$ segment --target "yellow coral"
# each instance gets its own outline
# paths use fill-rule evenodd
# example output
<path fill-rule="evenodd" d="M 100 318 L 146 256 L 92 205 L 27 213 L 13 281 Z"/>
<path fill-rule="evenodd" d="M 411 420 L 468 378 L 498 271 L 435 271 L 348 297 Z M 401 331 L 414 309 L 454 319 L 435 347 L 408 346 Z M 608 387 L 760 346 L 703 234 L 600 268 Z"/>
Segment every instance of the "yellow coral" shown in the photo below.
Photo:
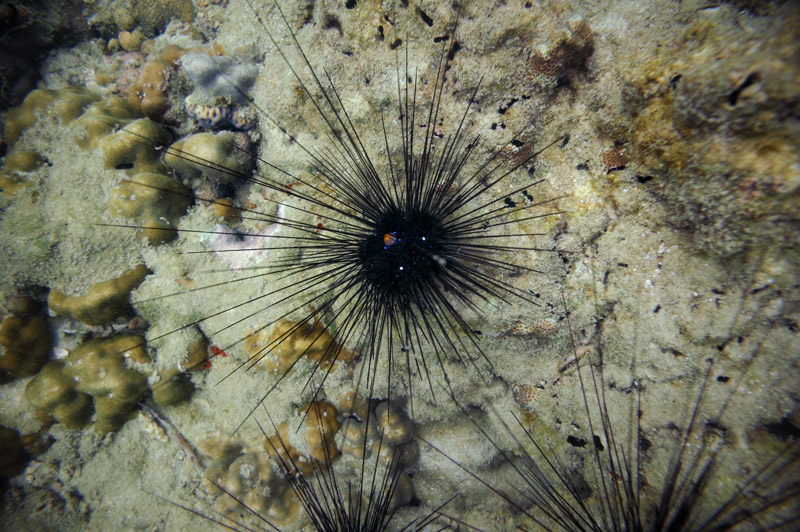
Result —
<path fill-rule="evenodd" d="M 131 291 L 140 284 L 150 271 L 146 266 L 140 265 L 116 278 L 101 282 L 95 283 L 85 295 L 77 297 L 69 296 L 58 290 L 51 290 L 48 297 L 48 307 L 57 314 L 79 320 L 89 325 L 103 325 L 109 323 L 123 314 L 129 307 L 129 296 Z"/>
<path fill-rule="evenodd" d="M 287 371 L 297 359 L 303 356 L 320 363 L 320 367 L 326 370 L 338 361 L 349 362 L 355 356 L 336 343 L 328 329 L 320 322 L 314 324 L 294 322 L 286 319 L 280 319 L 268 334 L 263 330 L 252 333 L 245 340 L 244 348 L 250 357 L 263 358 L 263 363 L 270 372 L 282 374 Z"/>
<path fill-rule="evenodd" d="M 137 370 L 126 368 L 126 360 L 136 363 L 145 363 L 149 361 L 142 338 L 134 335 L 126 335 L 109 338 L 92 340 L 76 348 L 65 360 L 64 373 L 74 380 L 78 391 L 90 394 L 94 398 L 96 411 L 95 428 L 102 433 L 119 430 L 132 412 L 148 388 L 147 378 Z"/>
<path fill-rule="evenodd" d="M 237 499 L 251 509 L 273 522 L 285 527 L 298 517 L 299 503 L 289 485 L 284 479 L 276 474 L 262 449 L 244 448 L 238 443 L 211 438 L 200 444 L 201 450 L 214 458 L 203 476 L 203 486 L 211 494 L 219 497 L 217 504 L 218 511 L 227 515 L 242 511 L 242 506 L 235 500 Z"/>
<path fill-rule="evenodd" d="M 385 442 L 391 445 L 400 445 L 409 441 L 414 435 L 413 424 L 407 416 L 388 401 L 384 401 L 376 407 L 376 415 L 378 422 L 378 430 L 383 433 L 383 438 Z"/>
<path fill-rule="evenodd" d="M 168 87 L 170 78 L 177 67 L 179 58 L 184 52 L 179 47 L 170 45 L 164 48 L 158 56 L 149 60 L 142 68 L 140 75 L 136 82 L 132 85 L 129 93 L 128 102 L 131 108 L 154 121 L 161 121 L 170 108 L 168 93 Z"/>
<path fill-rule="evenodd" d="M 297 442 L 303 452 L 290 442 L 289 422 L 282 423 L 278 428 L 278 433 L 268 438 L 264 446 L 268 454 L 277 455 L 287 463 L 292 462 L 305 475 L 311 474 L 314 469 L 309 458 L 325 464 L 327 460 L 333 459 L 339 455 L 339 451 L 335 441 L 335 437 L 340 427 L 338 419 L 338 413 L 334 405 L 326 401 L 312 401 L 300 409 L 298 414 L 304 417 L 302 424 L 303 429 L 303 442 Z"/>
<path fill-rule="evenodd" d="M 82 428 L 89 423 L 93 409 L 92 398 L 87 394 L 77 391 L 75 381 L 63 371 L 66 364 L 65 360 L 56 360 L 48 363 L 41 370 L 26 386 L 26 397 L 33 406 L 51 415 L 58 421 L 71 428 Z"/>
<path fill-rule="evenodd" d="M 51 333 L 44 317 L 37 315 L 29 315 L 27 316 L 9 316 L 5 318 L 0 326 L 0 345 L 3 349 L 0 359 L 0 374 L 4 371 L 15 377 L 29 376 L 35 374 L 44 364 L 52 346 Z"/>
<path fill-rule="evenodd" d="M 22 175 L 34 170 L 43 164 L 45 160 L 35 151 L 29 150 L 12 149 L 3 160 L 3 167 L 0 171 L 0 194 L 6 197 L 11 197 L 21 188 L 27 183 Z"/>
<path fill-rule="evenodd" d="M 174 369 L 161 372 L 159 381 L 152 385 L 153 398 L 156 403 L 161 406 L 169 406 L 177 404 L 185 400 L 194 391 L 194 386 L 187 373 L 182 372 L 177 369 Z"/>
<path fill-rule="evenodd" d="M 222 132 L 217 134 L 207 133 L 199 133 L 180 140 L 174 143 L 165 154 L 165 162 L 171 167 L 182 172 L 189 177 L 198 177 L 202 174 L 215 181 L 222 183 L 229 183 L 239 178 L 243 170 L 243 165 L 240 159 L 240 152 L 236 149 L 236 137 L 231 132 Z"/>
<path fill-rule="evenodd" d="M 161 173 L 139 173 L 130 180 L 123 181 L 112 193 L 110 204 L 112 212 L 136 221 L 141 227 L 137 234 L 148 239 L 151 244 L 156 245 L 171 241 L 177 237 L 177 221 L 186 211 L 192 201 L 191 191 L 180 183 Z"/>
<path fill-rule="evenodd" d="M 160 159 L 160 153 L 153 147 L 168 143 L 169 138 L 166 132 L 154 122 L 148 119 L 141 119 L 130 123 L 121 130 L 100 140 L 99 144 L 102 150 L 105 167 L 110 169 L 119 168 L 129 170 L 131 175 L 144 172 L 162 172 L 166 169 Z"/>
<path fill-rule="evenodd" d="M 81 128 L 75 138 L 76 143 L 83 149 L 92 149 L 96 148 L 101 139 L 111 134 L 114 129 L 129 123 L 138 117 L 137 113 L 128 104 L 127 100 L 113 95 L 91 105 L 75 123 Z"/>
<path fill-rule="evenodd" d="M 6 116 L 5 129 L 5 140 L 9 146 L 13 146 L 25 130 L 36 122 L 37 112 L 41 112 L 48 108 L 53 109 L 58 117 L 64 122 L 69 122 L 80 116 L 86 106 L 101 99 L 98 95 L 86 89 L 78 87 L 67 87 L 59 90 L 43 89 L 37 89 L 30 92 L 21 105 L 9 111 Z"/>

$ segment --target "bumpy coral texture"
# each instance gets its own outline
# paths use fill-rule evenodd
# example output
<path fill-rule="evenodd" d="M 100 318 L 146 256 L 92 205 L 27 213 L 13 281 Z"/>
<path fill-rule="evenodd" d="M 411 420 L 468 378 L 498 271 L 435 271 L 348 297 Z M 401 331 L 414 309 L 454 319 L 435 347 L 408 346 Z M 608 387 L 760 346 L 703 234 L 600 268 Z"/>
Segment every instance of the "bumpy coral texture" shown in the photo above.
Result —
<path fill-rule="evenodd" d="M 96 148 L 101 140 L 118 128 L 126 125 L 140 117 L 135 109 L 131 107 L 123 97 L 110 96 L 89 106 L 76 122 L 79 128 L 75 138 L 76 143 L 82 148 L 91 150 Z"/>
<path fill-rule="evenodd" d="M 156 123 L 148 119 L 141 119 L 130 123 L 120 130 L 101 139 L 99 143 L 103 155 L 105 167 L 111 169 L 124 169 L 131 175 L 144 172 L 164 172 L 165 167 L 160 158 L 160 154 L 152 146 L 165 145 L 169 140 L 168 134 Z"/>
<path fill-rule="evenodd" d="M 65 123 L 70 122 L 82 114 L 85 107 L 99 100 L 99 96 L 88 89 L 77 87 L 67 87 L 59 90 L 43 89 L 32 90 L 20 106 L 10 110 L 6 116 L 4 135 L 9 146 L 13 146 L 25 130 L 34 124 L 38 113 L 51 110 Z"/>
<path fill-rule="evenodd" d="M 186 176 L 192 178 L 204 175 L 210 179 L 219 183 L 230 183 L 241 177 L 244 167 L 239 150 L 236 149 L 236 138 L 231 132 L 222 132 L 217 134 L 207 133 L 199 133 L 174 142 L 165 155 L 165 162 L 171 167 L 182 172 Z"/>
<path fill-rule="evenodd" d="M 249 508 L 277 524 L 285 526 L 297 519 L 299 504 L 287 482 L 276 474 L 264 450 L 260 448 L 247 448 L 235 442 L 210 438 L 200 444 L 200 450 L 214 459 L 206 470 L 203 479 L 203 486 L 210 493 L 217 496 L 217 510 L 226 515 L 245 512 L 244 508 L 235 500 L 238 499 Z"/>
<path fill-rule="evenodd" d="M 6 373 L 14 377 L 23 377 L 33 375 L 38 372 L 45 362 L 52 346 L 52 339 L 50 330 L 44 317 L 35 312 L 19 312 L 5 318 L 0 325 L 0 375 Z"/>
<path fill-rule="evenodd" d="M 275 374 L 284 374 L 301 357 L 306 357 L 315 364 L 326 370 L 338 362 L 348 363 L 355 355 L 335 343 L 328 329 L 320 322 L 313 325 L 306 323 L 302 324 L 285 319 L 281 319 L 268 331 L 262 330 L 252 333 L 246 337 L 244 345 L 245 351 L 251 359 L 261 359 L 267 370 Z"/>
<path fill-rule="evenodd" d="M 172 19 L 176 19 L 184 22 L 191 22 L 195 16 L 195 11 L 191 0 L 131 0 L 131 14 L 136 22 L 138 22 L 148 34 L 154 34 L 163 30 Z"/>
<path fill-rule="evenodd" d="M 130 179 L 122 182 L 112 193 L 110 207 L 112 212 L 132 220 L 140 226 L 137 235 L 146 238 L 153 245 L 163 244 L 177 238 L 177 222 L 192 203 L 192 193 L 187 187 L 163 174 L 146 172 L 137 174 Z"/>
<path fill-rule="evenodd" d="M 169 98 L 170 82 L 179 64 L 180 59 L 184 52 L 181 48 L 174 46 L 167 46 L 157 56 L 149 58 L 147 62 L 142 68 L 139 78 L 130 88 L 128 102 L 132 109 L 154 121 L 163 121 L 171 107 Z"/>
<path fill-rule="evenodd" d="M 393 463 L 402 470 L 398 476 L 390 506 L 396 507 L 408 504 L 413 497 L 413 486 L 410 474 L 419 456 L 418 444 L 414 438 L 415 434 L 413 423 L 401 408 L 387 401 L 381 402 L 376 406 L 357 396 L 353 390 L 342 393 L 338 402 L 344 413 L 351 413 L 343 422 L 339 438 L 343 457 L 346 465 L 357 474 L 359 469 L 364 467 L 377 468 L 379 475 L 384 474 L 380 471 Z"/>
<path fill-rule="evenodd" d="M 281 424 L 278 428 L 278 433 L 270 437 L 264 446 L 268 454 L 276 455 L 286 462 L 292 461 L 303 474 L 308 475 L 312 473 L 314 469 L 311 459 L 325 464 L 326 457 L 333 460 L 340 454 L 335 439 L 336 435 L 340 428 L 337 411 L 334 405 L 327 401 L 312 401 L 300 409 L 295 419 Z M 299 428 L 292 426 L 294 421 L 302 423 Z"/>
<path fill-rule="evenodd" d="M 26 395 L 31 404 L 51 415 L 58 421 L 72 428 L 80 428 L 87 425 L 94 410 L 96 431 L 103 433 L 117 431 L 137 408 L 137 404 L 149 390 L 147 375 L 137 368 L 150 362 L 142 337 L 134 335 L 121 335 L 91 340 L 73 350 L 65 359 L 49 362 L 42 370 L 26 387 Z M 162 406 L 173 404 L 187 397 L 191 391 L 175 372 L 165 372 L 152 390 Z"/>
<path fill-rule="evenodd" d="M 139 285 L 150 272 L 146 266 L 140 265 L 126 272 L 117 278 L 93 284 L 87 293 L 81 296 L 69 296 L 58 290 L 51 290 L 48 297 L 48 307 L 57 314 L 79 320 L 88 325 L 96 326 L 108 324 L 129 310 L 129 298 L 131 291 Z"/>
<path fill-rule="evenodd" d="M 81 115 L 86 107 L 100 99 L 98 95 L 87 89 L 78 87 L 66 87 L 58 90 L 44 89 L 32 90 L 20 105 L 8 111 L 4 126 L 4 137 L 11 151 L 3 158 L 3 167 L 0 171 L 0 197 L 9 199 L 27 185 L 26 175 L 40 166 L 45 161 L 41 156 L 30 150 L 20 150 L 14 146 L 26 129 L 34 125 L 39 116 L 46 113 L 54 113 L 63 123 L 69 123 Z"/>
<path fill-rule="evenodd" d="M 41 166 L 45 161 L 39 154 L 31 150 L 23 150 L 15 148 L 2 159 L 2 169 L 0 169 L 0 196 L 7 198 L 11 198 L 30 182 L 25 178 L 32 172 Z"/>

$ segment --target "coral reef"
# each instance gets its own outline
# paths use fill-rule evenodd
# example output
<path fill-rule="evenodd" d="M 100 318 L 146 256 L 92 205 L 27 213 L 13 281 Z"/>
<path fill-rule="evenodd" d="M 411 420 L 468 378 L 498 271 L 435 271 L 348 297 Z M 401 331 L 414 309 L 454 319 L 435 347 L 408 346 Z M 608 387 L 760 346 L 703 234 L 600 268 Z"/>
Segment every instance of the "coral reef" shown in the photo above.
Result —
<path fill-rule="evenodd" d="M 0 169 L 0 195 L 7 199 L 11 197 L 26 185 L 27 181 L 24 176 L 40 167 L 46 161 L 37 152 L 30 150 L 14 149 L 4 157 L 2 161 L 2 169 Z"/>
<path fill-rule="evenodd" d="M 246 337 L 244 344 L 245 351 L 250 359 L 260 359 L 267 370 L 275 374 L 283 374 L 301 357 L 305 357 L 325 370 L 338 362 L 348 363 L 355 355 L 334 342 L 329 330 L 320 322 L 315 324 L 294 322 L 287 319 L 280 319 L 268 332 L 264 329 L 252 333 Z"/>
<path fill-rule="evenodd" d="M 103 154 L 105 167 L 111 169 L 124 169 L 131 175 L 147 172 L 163 172 L 165 168 L 160 158 L 159 153 L 152 147 L 166 144 L 169 139 L 168 134 L 156 123 L 148 119 L 141 119 L 130 123 L 121 130 L 102 138 L 99 143 Z"/>
<path fill-rule="evenodd" d="M 191 191 L 180 183 L 162 174 L 152 173 L 141 173 L 128 180 L 123 181 L 113 192 L 110 202 L 112 212 L 134 221 L 140 225 L 137 236 L 145 238 L 154 246 L 174 240 L 177 236 L 177 221 L 186 211 L 192 201 Z"/>
<path fill-rule="evenodd" d="M 356 395 L 355 390 L 350 390 L 342 393 L 338 399 L 339 405 L 345 418 L 338 437 L 344 462 L 343 466 L 348 467 L 357 473 L 362 466 L 379 467 L 387 467 L 394 462 L 401 471 L 398 477 L 391 503 L 393 507 L 407 505 L 413 497 L 413 484 L 409 474 L 416 463 L 419 455 L 419 447 L 415 437 L 413 422 L 396 404 L 385 401 L 372 403 Z"/>
<path fill-rule="evenodd" d="M 227 104 L 244 105 L 249 102 L 248 94 L 258 76 L 259 70 L 256 65 L 239 63 L 229 56 L 212 56 L 201 53 L 191 53 L 184 56 L 182 60 L 182 68 L 186 75 L 196 84 L 196 90 L 186 98 L 187 105 L 218 105 Z"/>
<path fill-rule="evenodd" d="M 128 98 L 129 105 L 137 112 L 155 121 L 176 121 L 175 117 L 168 116 L 171 106 L 169 95 L 172 77 L 178 67 L 184 51 L 176 46 L 165 46 L 157 56 L 149 58 L 141 70 L 139 77 L 130 87 Z"/>
<path fill-rule="evenodd" d="M 116 278 L 96 283 L 90 287 L 87 293 L 81 296 L 69 296 L 58 290 L 51 290 L 48 296 L 48 305 L 51 310 L 59 315 L 79 320 L 88 325 L 98 326 L 110 323 L 130 309 L 129 300 L 130 292 L 139 285 L 150 272 L 146 266 L 140 265 Z"/>
<path fill-rule="evenodd" d="M 123 97 L 110 96 L 90 105 L 76 121 L 76 125 L 80 127 L 74 139 L 80 148 L 92 150 L 98 146 L 101 140 L 111 134 L 115 129 L 128 124 L 140 116 Z"/>
<path fill-rule="evenodd" d="M 67 363 L 63 360 L 56 360 L 47 363 L 42 369 L 28 384 L 26 388 L 26 396 L 32 405 L 52 416 L 56 420 L 70 428 L 84 428 L 90 421 L 93 410 L 92 398 L 87 394 L 77 391 L 74 379 L 64 372 Z"/>
<path fill-rule="evenodd" d="M 236 499 L 251 509 L 273 522 L 283 525 L 293 522 L 299 514 L 299 504 L 286 480 L 275 473 L 263 448 L 256 448 L 245 447 L 241 444 L 216 438 L 209 438 L 198 446 L 203 453 L 211 456 L 213 460 L 207 468 L 203 480 L 203 486 L 211 494 L 217 496 L 217 510 L 226 515 L 243 512 L 243 508 Z"/>
<path fill-rule="evenodd" d="M 130 5 L 131 13 L 135 21 L 139 23 L 145 32 L 149 34 L 155 34 L 163 30 L 171 19 L 176 19 L 185 22 L 191 22 L 195 16 L 195 12 L 193 4 L 190 0 L 130 0 Z"/>
<path fill-rule="evenodd" d="M 252 129 L 255 125 L 255 119 L 251 114 L 244 110 L 232 105 L 224 106 L 211 106 L 198 104 L 186 103 L 186 109 L 189 115 L 198 122 L 201 127 L 214 130 L 225 129 L 245 130 Z"/>
<path fill-rule="evenodd" d="M 326 459 L 334 460 L 339 454 L 335 438 L 341 426 L 338 419 L 338 413 L 334 405 L 327 401 L 317 400 L 309 403 L 299 409 L 297 414 L 293 419 L 278 426 L 278 433 L 272 436 L 265 442 L 264 447 L 268 454 L 272 455 L 276 454 L 285 460 L 290 460 L 298 466 L 301 472 L 307 475 L 313 473 L 312 459 L 324 463 Z"/>
<path fill-rule="evenodd" d="M 180 171 L 189 178 L 194 178 L 203 175 L 218 183 L 230 183 L 243 176 L 245 165 L 242 160 L 242 153 L 237 147 L 237 140 L 234 134 L 229 132 L 221 132 L 216 134 L 208 133 L 198 133 L 177 141 L 171 145 L 165 156 L 165 162 L 172 168 Z"/>
<path fill-rule="evenodd" d="M 37 89 L 30 92 L 19 106 L 9 110 L 6 116 L 4 130 L 4 137 L 7 144 L 12 147 L 27 128 L 31 127 L 36 121 L 38 114 L 51 109 L 65 124 L 72 121 L 81 115 L 87 106 L 100 100 L 100 96 L 87 89 L 79 87 L 68 87 L 57 90 L 47 89 Z"/>
<path fill-rule="evenodd" d="M 178 235 L 176 229 L 178 220 L 186 211 L 192 202 L 192 193 L 187 187 L 163 174 L 146 172 L 137 174 L 132 179 L 123 181 L 113 192 L 110 201 L 111 211 L 126 218 L 134 220 L 140 227 L 136 235 L 146 238 L 154 246 L 174 240 Z"/>
<path fill-rule="evenodd" d="M 567 82 L 576 74 L 586 69 L 586 62 L 593 52 L 594 48 L 593 35 L 588 23 L 582 19 L 569 20 L 568 29 L 561 35 L 535 47 L 533 52 L 528 59 L 529 75 L 537 81 L 552 85 L 558 82 Z"/>
<path fill-rule="evenodd" d="M 13 377 L 23 377 L 33 375 L 43 366 L 52 347 L 52 336 L 45 317 L 39 314 L 38 306 L 30 298 L 17 298 L 21 301 L 11 304 L 16 310 L 13 315 L 5 317 L 0 325 L 0 376 L 7 374 Z"/>
<path fill-rule="evenodd" d="M 150 389 L 147 375 L 136 368 L 145 368 L 150 361 L 143 338 L 135 335 L 119 335 L 111 337 L 94 339 L 82 344 L 72 351 L 66 358 L 49 362 L 26 386 L 26 395 L 31 404 L 47 413 L 70 428 L 80 428 L 87 425 L 94 410 L 96 430 L 101 433 L 118 431 L 137 408 L 137 404 Z M 182 373 L 172 370 L 160 373 L 158 381 L 152 387 L 154 398 L 161 406 L 173 405 L 185 399 L 192 391 L 191 381 Z"/>
<path fill-rule="evenodd" d="M 153 399 L 159 406 L 170 406 L 178 404 L 186 400 L 194 390 L 194 386 L 188 374 L 178 369 L 173 369 L 160 372 L 158 382 L 151 384 L 151 388 L 153 395 Z"/>

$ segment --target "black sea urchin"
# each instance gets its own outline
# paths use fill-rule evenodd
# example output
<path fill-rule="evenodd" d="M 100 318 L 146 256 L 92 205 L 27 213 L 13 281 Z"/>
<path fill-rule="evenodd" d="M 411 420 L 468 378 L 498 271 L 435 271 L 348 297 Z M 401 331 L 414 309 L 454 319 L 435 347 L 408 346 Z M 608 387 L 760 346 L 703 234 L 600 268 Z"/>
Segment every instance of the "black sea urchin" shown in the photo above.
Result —
<path fill-rule="evenodd" d="M 313 67 L 280 8 L 276 6 L 290 40 L 289 51 L 281 44 L 254 8 L 253 14 L 310 102 L 329 142 L 321 149 L 308 148 L 274 118 L 268 109 L 259 109 L 263 117 L 281 130 L 308 155 L 311 179 L 259 157 L 260 174 L 250 177 L 170 147 L 169 154 L 238 178 L 246 179 L 273 195 L 292 196 L 277 215 L 243 208 L 242 216 L 286 229 L 285 234 L 239 234 L 243 237 L 263 238 L 267 245 L 215 251 L 229 253 L 264 249 L 285 251 L 283 258 L 258 266 L 262 272 L 250 277 L 269 277 L 275 288 L 227 305 L 200 319 L 183 325 L 182 329 L 227 315 L 242 306 L 254 305 L 246 316 L 230 320 L 221 330 L 257 322 L 262 311 L 280 309 L 275 317 L 258 321 L 257 331 L 269 330 L 293 316 L 300 316 L 263 343 L 239 368 L 250 367 L 300 337 L 298 355 L 280 369 L 280 377 L 262 394 L 262 402 L 304 356 L 319 350 L 307 387 L 319 369 L 325 374 L 315 381 L 319 390 L 336 363 L 362 357 L 357 381 L 373 398 L 378 374 L 386 375 L 386 398 L 396 387 L 398 365 L 407 380 L 401 390 L 413 410 L 413 378 L 423 379 L 434 397 L 429 370 L 438 365 L 445 382 L 449 382 L 442 359 L 452 358 L 479 371 L 476 359 L 488 361 L 466 314 L 481 316 L 485 307 L 515 298 L 536 305 L 527 294 L 504 279 L 508 274 L 533 270 L 522 265 L 524 255 L 531 251 L 551 251 L 529 243 L 537 234 L 506 232 L 511 224 L 559 214 L 551 199 L 535 198 L 528 191 L 543 181 L 526 176 L 524 185 L 508 186 L 514 171 L 531 163 L 541 150 L 518 152 L 510 164 L 496 153 L 478 161 L 479 136 L 469 137 L 465 124 L 481 84 L 469 91 L 469 101 L 450 135 L 438 133 L 449 62 L 458 50 L 454 23 L 442 43 L 427 99 L 418 98 L 418 76 L 409 70 L 407 50 L 404 68 L 396 60 L 397 104 L 390 120 L 380 116 L 382 138 L 377 143 L 355 128 L 348 111 L 327 70 Z M 496 194 L 501 183 L 508 193 Z"/>
<path fill-rule="evenodd" d="M 589 432 L 586 439 L 568 435 L 567 443 L 578 452 L 577 461 L 586 465 L 582 476 L 571 462 L 575 457 L 547 446 L 537 434 L 541 430 L 511 413 L 523 436 L 516 452 L 500 448 L 497 439 L 471 418 L 483 435 L 504 457 L 512 477 L 505 480 L 512 489 L 490 483 L 451 458 L 447 458 L 526 516 L 534 529 L 566 531 L 702 532 L 736 530 L 795 530 L 800 517 L 798 506 L 800 499 L 800 446 L 796 438 L 770 455 L 757 457 L 754 463 L 733 463 L 741 477 L 727 477 L 721 471 L 730 459 L 732 439 L 726 427 L 725 414 L 743 394 L 741 387 L 754 360 L 761 355 L 761 343 L 749 354 L 738 382 L 731 385 L 721 401 L 709 401 L 707 396 L 713 383 L 729 383 L 727 375 L 712 380 L 715 359 L 707 358 L 699 387 L 681 426 L 669 426 L 676 442 L 666 445 L 666 466 L 659 466 L 652 458 L 654 444 L 642 427 L 644 380 L 631 380 L 628 420 L 615 419 L 606 390 L 615 388 L 605 376 L 602 354 L 595 360 L 579 357 L 567 316 L 584 411 L 578 423 Z M 439 448 L 426 441 L 427 445 L 444 454 Z"/>

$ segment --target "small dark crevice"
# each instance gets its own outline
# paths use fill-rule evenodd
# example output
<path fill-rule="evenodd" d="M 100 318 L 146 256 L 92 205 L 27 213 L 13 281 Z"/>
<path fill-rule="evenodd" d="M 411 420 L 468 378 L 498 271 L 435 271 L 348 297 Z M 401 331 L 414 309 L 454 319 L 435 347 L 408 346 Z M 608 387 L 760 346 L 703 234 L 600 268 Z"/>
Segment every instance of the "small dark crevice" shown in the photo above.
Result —
<path fill-rule="evenodd" d="M 448 62 L 453 60 L 457 52 L 461 50 L 461 46 L 458 41 L 454 41 L 449 52 L 448 53 L 448 57 L 447 55 Z"/>
<path fill-rule="evenodd" d="M 436 43 L 446 42 L 449 38 L 449 35 L 442 35 L 444 36 L 440 36 L 434 37 L 433 42 Z"/>
<path fill-rule="evenodd" d="M 748 75 L 729 95 L 727 100 L 729 105 L 733 107 L 737 104 L 739 98 L 742 92 L 747 88 L 760 80 L 760 76 L 755 72 Z"/>
<path fill-rule="evenodd" d="M 433 19 L 428 15 L 420 8 L 418 6 L 417 11 L 417 12 L 420 17 L 423 21 L 428 27 L 432 27 L 433 25 Z"/>
<path fill-rule="evenodd" d="M 654 177 L 650 175 L 636 175 L 636 178 L 639 183 L 643 184 L 648 182 L 655 178 Z"/>
<path fill-rule="evenodd" d="M 382 42 L 385 38 L 384 31 L 384 29 L 382 25 L 379 25 L 378 28 L 378 40 Z"/>
<path fill-rule="evenodd" d="M 331 14 L 325 14 L 323 18 L 323 29 L 327 30 L 334 29 L 338 30 L 340 36 L 343 36 L 343 32 L 340 20 L 335 15 Z"/>
<path fill-rule="evenodd" d="M 501 105 L 498 109 L 498 113 L 501 115 L 505 114 L 515 103 L 519 101 L 520 100 L 516 98 L 512 98 L 507 104 L 503 105 Z"/>
<path fill-rule="evenodd" d="M 800 428 L 788 421 L 788 417 L 784 417 L 777 423 L 769 423 L 765 424 L 765 428 L 768 433 L 784 441 L 791 439 L 797 440 L 796 439 L 800 438 Z"/>
<path fill-rule="evenodd" d="M 402 44 L 402 39 L 398 38 L 397 38 L 390 44 L 390 48 L 391 50 L 395 50 L 401 46 Z"/>
<path fill-rule="evenodd" d="M 345 3 L 345 7 L 348 9 L 354 9 L 357 5 L 357 4 L 356 0 L 346 0 Z"/>
<path fill-rule="evenodd" d="M 584 447 L 587 443 L 585 439 L 581 438 L 577 438 L 571 435 L 570 434 L 567 438 L 567 442 L 571 445 L 575 447 L 580 447 L 580 448 Z"/>
<path fill-rule="evenodd" d="M 683 76 L 681 74 L 677 74 L 671 78 L 669 82 L 669 86 L 671 90 L 675 90 L 677 89 L 677 85 L 680 80 Z"/>

